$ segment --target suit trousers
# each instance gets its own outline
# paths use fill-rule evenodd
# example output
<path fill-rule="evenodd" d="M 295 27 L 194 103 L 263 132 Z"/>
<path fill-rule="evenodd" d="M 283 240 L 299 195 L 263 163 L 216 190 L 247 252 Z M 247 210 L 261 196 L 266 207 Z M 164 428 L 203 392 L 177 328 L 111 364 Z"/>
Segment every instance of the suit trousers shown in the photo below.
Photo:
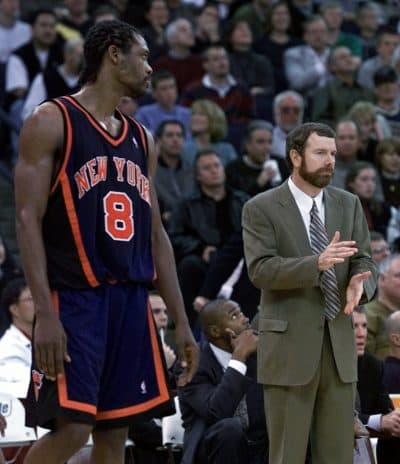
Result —
<path fill-rule="evenodd" d="M 270 444 L 269 453 L 269 464 L 304 464 L 308 442 L 310 441 L 312 460 L 313 464 L 351 464 L 353 459 L 354 429 L 354 404 L 355 384 L 342 382 L 338 374 L 333 355 L 328 325 L 326 321 L 319 365 L 311 381 L 307 385 L 291 386 L 280 386 L 264 385 L 264 391 L 265 411 Z"/>

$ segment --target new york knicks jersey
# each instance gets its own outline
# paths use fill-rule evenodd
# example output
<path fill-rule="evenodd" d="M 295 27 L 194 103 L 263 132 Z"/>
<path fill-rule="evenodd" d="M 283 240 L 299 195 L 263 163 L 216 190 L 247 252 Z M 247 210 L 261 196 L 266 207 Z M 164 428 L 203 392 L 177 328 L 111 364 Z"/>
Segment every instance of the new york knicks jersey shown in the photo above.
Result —
<path fill-rule="evenodd" d="M 61 167 L 52 186 L 43 223 L 43 232 L 47 261 L 49 283 L 53 290 L 66 287 L 79 288 L 94 287 L 106 281 L 125 281 L 146 282 L 152 280 L 154 273 L 151 249 L 151 214 L 150 193 L 147 166 L 147 140 L 143 128 L 135 121 L 117 113 L 121 121 L 121 132 L 114 138 L 71 96 L 59 98 L 53 101 L 61 110 L 64 121 L 64 153 Z"/>

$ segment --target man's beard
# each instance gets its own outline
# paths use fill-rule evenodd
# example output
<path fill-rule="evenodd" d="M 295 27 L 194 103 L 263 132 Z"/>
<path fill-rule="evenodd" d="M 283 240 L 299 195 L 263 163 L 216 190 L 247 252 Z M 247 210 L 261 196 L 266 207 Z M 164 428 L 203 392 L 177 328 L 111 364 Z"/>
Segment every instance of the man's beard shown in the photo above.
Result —
<path fill-rule="evenodd" d="M 318 188 L 324 188 L 329 184 L 333 174 L 333 168 L 321 168 L 313 172 L 309 171 L 307 168 L 306 162 L 303 157 L 299 170 L 299 175 L 307 182 L 311 185 Z"/>

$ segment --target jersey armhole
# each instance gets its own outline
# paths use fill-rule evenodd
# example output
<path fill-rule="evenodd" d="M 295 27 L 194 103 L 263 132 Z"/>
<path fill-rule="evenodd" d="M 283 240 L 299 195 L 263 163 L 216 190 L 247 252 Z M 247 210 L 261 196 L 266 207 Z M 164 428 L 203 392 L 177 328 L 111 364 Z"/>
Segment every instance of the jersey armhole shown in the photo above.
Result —
<path fill-rule="evenodd" d="M 70 155 L 72 143 L 72 137 L 71 122 L 65 105 L 60 98 L 46 100 L 42 103 L 48 102 L 53 103 L 60 110 L 63 121 L 63 140 L 60 159 L 59 165 L 54 175 L 54 179 L 52 182 L 50 190 L 50 195 L 54 192 L 58 185 L 63 174 Z"/>

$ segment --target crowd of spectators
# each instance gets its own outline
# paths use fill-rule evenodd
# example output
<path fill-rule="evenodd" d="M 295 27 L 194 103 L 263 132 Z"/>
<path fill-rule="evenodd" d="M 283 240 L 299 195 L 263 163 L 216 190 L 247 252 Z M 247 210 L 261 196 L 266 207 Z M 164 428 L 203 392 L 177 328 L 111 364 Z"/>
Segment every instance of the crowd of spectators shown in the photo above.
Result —
<path fill-rule="evenodd" d="M 199 314 L 208 302 L 218 297 L 232 298 L 239 303 L 246 317 L 252 318 L 257 310 L 258 291 L 250 284 L 244 263 L 241 235 L 241 209 L 248 198 L 283 183 L 289 174 L 285 159 L 285 139 L 291 130 L 305 121 L 325 122 L 337 131 L 337 155 L 333 186 L 349 190 L 360 198 L 371 234 L 373 259 L 381 263 L 377 298 L 367 306 L 368 332 L 367 351 L 384 361 L 386 387 L 393 393 L 399 393 L 400 323 L 399 312 L 400 244 L 400 5 L 394 1 L 334 0 L 149 0 L 145 2 L 69 0 L 54 2 L 0 0 L 0 174 L 10 179 L 18 156 L 18 135 L 24 121 L 41 101 L 72 93 L 78 89 L 85 34 L 98 21 L 121 19 L 135 25 L 145 37 L 150 50 L 149 61 L 153 69 L 152 83 L 146 95 L 137 101 L 127 96 L 120 100 L 119 110 L 126 116 L 134 117 L 153 133 L 159 156 L 155 182 L 163 220 L 175 253 L 180 284 L 192 329 L 199 341 L 207 323 L 205 315 L 200 326 Z M 21 328 L 13 319 L 21 302 L 29 303 L 29 289 L 24 286 L 17 256 L 11 256 L 3 239 L 0 223 L 0 295 L 7 284 L 15 282 L 3 299 L 0 338 L 22 329 L 21 340 L 30 339 L 32 329 Z M 175 360 L 173 349 L 166 345 L 171 367 Z M 5 361 L 0 352 L 0 377 Z M 399 461 L 389 461 L 387 457 L 380 464 Z M 8 313 L 13 304 L 17 309 Z"/>

